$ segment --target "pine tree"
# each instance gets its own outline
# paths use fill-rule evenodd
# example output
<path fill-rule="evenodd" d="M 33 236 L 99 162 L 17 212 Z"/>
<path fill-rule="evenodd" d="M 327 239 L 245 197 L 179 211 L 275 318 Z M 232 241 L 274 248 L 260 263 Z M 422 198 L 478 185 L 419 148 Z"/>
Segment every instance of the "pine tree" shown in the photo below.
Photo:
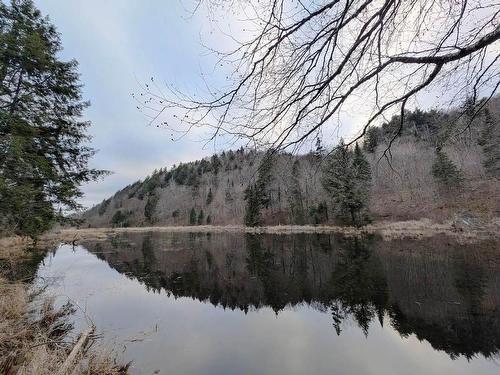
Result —
<path fill-rule="evenodd" d="M 325 152 L 325 150 L 321 143 L 321 139 L 319 136 L 316 138 L 314 155 L 317 159 L 321 159 L 324 156 Z"/>
<path fill-rule="evenodd" d="M 334 151 L 329 157 L 323 170 L 322 181 L 323 186 L 330 195 L 334 203 L 337 216 L 357 226 L 363 224 L 366 219 L 365 211 L 366 211 L 369 198 L 369 194 L 371 175 L 369 165 L 358 146 L 355 148 L 355 152 L 350 151 L 341 139 L 339 144 Z"/>
<path fill-rule="evenodd" d="M 358 144 L 356 143 L 354 151 L 353 161 L 353 165 L 357 180 L 361 182 L 371 182 L 371 168 L 369 163 Z"/>
<path fill-rule="evenodd" d="M 245 219 L 245 226 L 258 226 L 262 224 L 261 209 L 264 208 L 268 208 L 271 202 L 269 189 L 268 188 L 273 177 L 272 174 L 272 170 L 274 162 L 273 151 L 269 150 L 264 156 L 259 166 L 257 179 L 255 183 L 248 186 L 245 192 L 244 198 L 246 202 Z"/>
<path fill-rule="evenodd" d="M 212 170 L 216 176 L 218 174 L 221 166 L 221 163 L 219 157 L 216 155 L 218 154 L 214 154 L 211 159 L 210 161 L 212 165 Z"/>
<path fill-rule="evenodd" d="M 269 149 L 264 156 L 259 166 L 258 171 L 258 175 L 255 186 L 256 192 L 261 208 L 268 208 L 271 202 L 270 192 L 269 187 L 273 178 L 272 170 L 274 163 L 274 151 Z"/>
<path fill-rule="evenodd" d="M 147 221 L 148 222 L 152 224 L 155 220 L 154 219 L 154 215 L 156 208 L 157 204 L 159 200 L 158 196 L 151 194 L 150 196 L 149 194 L 144 210 L 144 215 Z"/>
<path fill-rule="evenodd" d="M 197 217 L 196 212 L 194 208 L 195 207 L 193 207 L 190 212 L 189 217 L 189 224 L 191 225 L 195 225 L 197 221 Z"/>
<path fill-rule="evenodd" d="M 288 200 L 293 223 L 301 225 L 305 223 L 303 202 L 302 191 L 300 185 L 300 164 L 297 159 L 292 166 L 290 195 Z"/>
<path fill-rule="evenodd" d="M 438 187 L 441 192 L 445 194 L 458 190 L 462 187 L 463 177 L 461 172 L 449 158 L 443 150 L 439 146 L 436 150 L 436 157 L 434 162 L 432 166 L 432 175 L 436 180 Z"/>
<path fill-rule="evenodd" d="M 252 227 L 261 225 L 261 216 L 260 211 L 261 203 L 257 191 L 256 186 L 253 184 L 247 187 L 244 198 L 246 202 L 245 215 L 244 221 L 246 226 L 250 226 Z"/>
<path fill-rule="evenodd" d="M 204 214 L 203 210 L 201 209 L 198 216 L 197 220 L 197 224 L 200 225 L 202 225 L 203 224 Z"/>
<path fill-rule="evenodd" d="M 13 0 L 10 6 L 0 2 L 0 214 L 0 225 L 11 227 L 18 235 L 27 235 L 35 238 L 50 227 L 54 221 L 63 221 L 63 212 L 76 210 L 81 207 L 76 200 L 82 195 L 79 186 L 102 176 L 104 172 L 88 168 L 88 160 L 96 152 L 83 144 L 90 139 L 86 132 L 90 123 L 81 120 L 82 112 L 89 105 L 81 99 L 81 86 L 78 81 L 77 63 L 73 61 L 65 62 L 59 59 L 59 52 L 62 48 L 60 38 L 55 28 L 29 0 Z"/>
<path fill-rule="evenodd" d="M 120 210 L 119 210 L 117 211 L 116 211 L 112 218 L 112 224 L 115 226 L 123 227 L 127 227 L 128 226 L 127 219 L 128 216 Z"/>
<path fill-rule="evenodd" d="M 366 132 L 365 138 L 363 142 L 363 147 L 366 151 L 370 153 L 374 153 L 379 143 L 379 139 L 381 130 L 379 127 L 369 127 Z"/>
<path fill-rule="evenodd" d="M 207 206 L 210 205 L 213 200 L 213 194 L 211 188 L 209 188 L 209 192 L 208 192 L 206 200 L 206 204 Z"/>
<path fill-rule="evenodd" d="M 484 127 L 481 135 L 480 144 L 482 148 L 484 156 L 483 164 L 488 176 L 500 179 L 500 126 L 494 120 L 489 110 L 486 107 L 484 118 Z"/>
<path fill-rule="evenodd" d="M 212 215 L 208 215 L 206 219 L 206 224 L 209 225 L 210 225 L 212 221 L 211 216 Z"/>

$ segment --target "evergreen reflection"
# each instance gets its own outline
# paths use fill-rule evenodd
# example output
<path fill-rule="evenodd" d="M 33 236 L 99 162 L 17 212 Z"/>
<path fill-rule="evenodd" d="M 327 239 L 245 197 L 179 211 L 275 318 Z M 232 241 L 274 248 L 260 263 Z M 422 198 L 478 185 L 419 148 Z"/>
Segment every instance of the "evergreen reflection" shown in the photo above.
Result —
<path fill-rule="evenodd" d="M 454 358 L 461 356 L 468 358 L 480 354 L 488 358 L 498 354 L 500 343 L 500 274 L 494 251 L 499 245 L 493 241 L 467 245 L 455 243 L 446 237 L 415 241 L 405 240 L 386 242 L 371 236 L 349 238 L 337 235 L 304 234 L 289 236 L 242 234 L 131 234 L 106 242 L 84 244 L 87 248 L 120 272 L 143 283 L 148 290 L 155 292 L 163 291 L 175 297 L 188 297 L 222 307 L 245 311 L 269 306 L 276 313 L 299 304 L 308 304 L 331 315 L 334 330 L 339 336 L 344 326 L 353 321 L 368 336 L 371 325 L 389 323 L 404 337 L 414 334 L 419 340 L 427 340 L 435 349 L 444 351 Z"/>

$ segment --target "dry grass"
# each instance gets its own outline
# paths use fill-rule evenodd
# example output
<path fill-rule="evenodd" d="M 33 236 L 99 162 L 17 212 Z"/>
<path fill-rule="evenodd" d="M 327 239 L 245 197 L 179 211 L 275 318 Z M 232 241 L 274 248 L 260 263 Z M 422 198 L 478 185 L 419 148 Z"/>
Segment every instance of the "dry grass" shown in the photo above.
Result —
<path fill-rule="evenodd" d="M 400 221 L 396 222 L 388 221 L 377 222 L 360 228 L 329 225 L 287 225 L 252 227 L 247 227 L 240 225 L 217 226 L 213 225 L 187 226 L 162 226 L 115 228 L 89 228 L 81 229 L 71 228 L 50 232 L 42 238 L 41 243 L 77 243 L 82 240 L 90 240 L 105 241 L 117 235 L 127 233 L 161 232 L 184 233 L 266 233 L 277 234 L 310 233 L 340 233 L 346 235 L 356 235 L 369 233 L 378 234 L 387 239 L 428 237 L 440 234 L 445 234 L 466 239 L 493 237 L 500 235 L 500 218 L 482 219 L 478 222 L 472 223 L 458 215 L 448 221 L 440 223 L 427 219 Z"/>
<path fill-rule="evenodd" d="M 69 333 L 72 327 L 68 319 L 74 311 L 70 303 L 59 309 L 54 309 L 51 297 L 43 297 L 37 292 L 30 292 L 28 284 L 21 281 L 11 282 L 2 276 L 8 266 L 29 257 L 26 252 L 16 247 L 0 247 L 0 255 L 4 260 L 6 256 L 12 256 L 11 263 L 4 264 L 0 274 L 0 374 L 23 374 L 52 375 L 57 374 L 75 343 L 69 338 Z M 127 366 L 117 365 L 113 356 L 104 349 L 97 346 L 91 341 L 84 352 L 77 360 L 72 374 L 86 374 L 90 375 L 105 374 L 113 375 L 127 373 Z M 18 239 L 12 238 L 13 244 L 19 244 Z"/>

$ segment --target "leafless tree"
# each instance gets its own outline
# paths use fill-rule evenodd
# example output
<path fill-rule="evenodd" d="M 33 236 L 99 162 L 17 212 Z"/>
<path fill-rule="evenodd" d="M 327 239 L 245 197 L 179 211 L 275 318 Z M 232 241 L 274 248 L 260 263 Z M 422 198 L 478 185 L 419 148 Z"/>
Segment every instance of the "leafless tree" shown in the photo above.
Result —
<path fill-rule="evenodd" d="M 246 16 L 245 24 L 247 41 L 238 41 L 232 52 L 213 51 L 220 58 L 216 67 L 230 70 L 225 81 L 219 85 L 208 86 L 207 95 L 183 92 L 167 85 L 168 92 L 164 93 L 155 83 L 146 85 L 144 94 L 149 98 L 141 101 L 141 106 L 158 126 L 174 126 L 162 116 L 172 110 L 182 128 L 175 130 L 188 131 L 194 127 L 210 127 L 212 140 L 223 134 L 251 140 L 258 145 L 295 149 L 325 126 L 337 124 L 343 110 L 353 110 L 352 103 L 360 103 L 371 110 L 354 142 L 363 136 L 367 128 L 389 115 L 401 112 L 401 126 L 404 126 L 404 108 L 422 91 L 440 89 L 451 102 L 465 97 L 493 96 L 500 84 L 500 2 L 496 0 L 242 0 L 225 1 L 214 0 L 199 0 L 196 6 L 240 8 Z"/>

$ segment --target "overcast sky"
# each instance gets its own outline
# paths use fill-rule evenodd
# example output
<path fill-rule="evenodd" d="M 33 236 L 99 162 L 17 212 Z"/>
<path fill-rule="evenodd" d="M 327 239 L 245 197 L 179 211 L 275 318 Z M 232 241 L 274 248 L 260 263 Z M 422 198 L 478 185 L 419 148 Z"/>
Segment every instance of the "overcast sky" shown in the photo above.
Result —
<path fill-rule="evenodd" d="M 204 30 L 203 14 L 190 19 L 186 7 L 190 1 L 170 0 L 147 1 L 137 0 L 87 0 L 83 1 L 35 0 L 36 4 L 43 13 L 49 17 L 60 33 L 64 49 L 61 54 L 64 60 L 75 59 L 79 62 L 84 98 L 92 103 L 84 116 L 93 123 L 90 130 L 93 137 L 93 146 L 99 151 L 91 163 L 93 167 L 111 170 L 115 173 L 103 181 L 84 186 L 85 197 L 81 202 L 86 206 L 90 206 L 109 196 L 122 187 L 146 176 L 156 168 L 193 160 L 213 154 L 215 147 L 205 147 L 199 134 L 193 134 L 179 141 L 172 142 L 166 130 L 148 126 L 147 120 L 137 109 L 130 93 L 139 91 L 139 83 L 146 82 L 152 75 L 159 80 L 176 82 L 189 88 L 199 83 L 200 64 L 207 51 L 200 45 L 200 35 Z"/>
<path fill-rule="evenodd" d="M 206 134 L 193 133 L 179 141 L 172 141 L 168 130 L 148 125 L 148 120 L 139 110 L 131 94 L 140 92 L 140 85 L 154 77 L 156 82 L 168 82 L 190 91 L 204 87 L 201 72 L 212 72 L 214 57 L 207 56 L 207 49 L 203 47 L 201 42 L 220 50 L 229 40 L 216 30 L 230 30 L 231 35 L 241 36 L 245 27 L 229 14 L 215 23 L 209 21 L 202 8 L 193 17 L 188 10 L 195 0 L 70 0 L 35 0 L 36 4 L 43 13 L 49 17 L 60 33 L 64 49 L 61 54 L 63 60 L 75 59 L 79 62 L 84 98 L 92 103 L 84 117 L 92 122 L 90 131 L 93 137 L 92 146 L 99 150 L 91 163 L 92 167 L 113 171 L 114 174 L 97 183 L 93 183 L 82 187 L 85 195 L 81 202 L 88 208 L 127 185 L 150 174 L 154 169 L 195 160 L 226 148 L 231 148 L 231 144 L 205 145 Z M 360 105 L 343 119 L 341 131 L 331 130 L 323 143 L 332 144 L 341 136 L 348 137 L 356 132 L 356 116 L 364 106 Z M 419 106 L 426 107 L 424 102 L 432 97 L 424 96 Z"/>

